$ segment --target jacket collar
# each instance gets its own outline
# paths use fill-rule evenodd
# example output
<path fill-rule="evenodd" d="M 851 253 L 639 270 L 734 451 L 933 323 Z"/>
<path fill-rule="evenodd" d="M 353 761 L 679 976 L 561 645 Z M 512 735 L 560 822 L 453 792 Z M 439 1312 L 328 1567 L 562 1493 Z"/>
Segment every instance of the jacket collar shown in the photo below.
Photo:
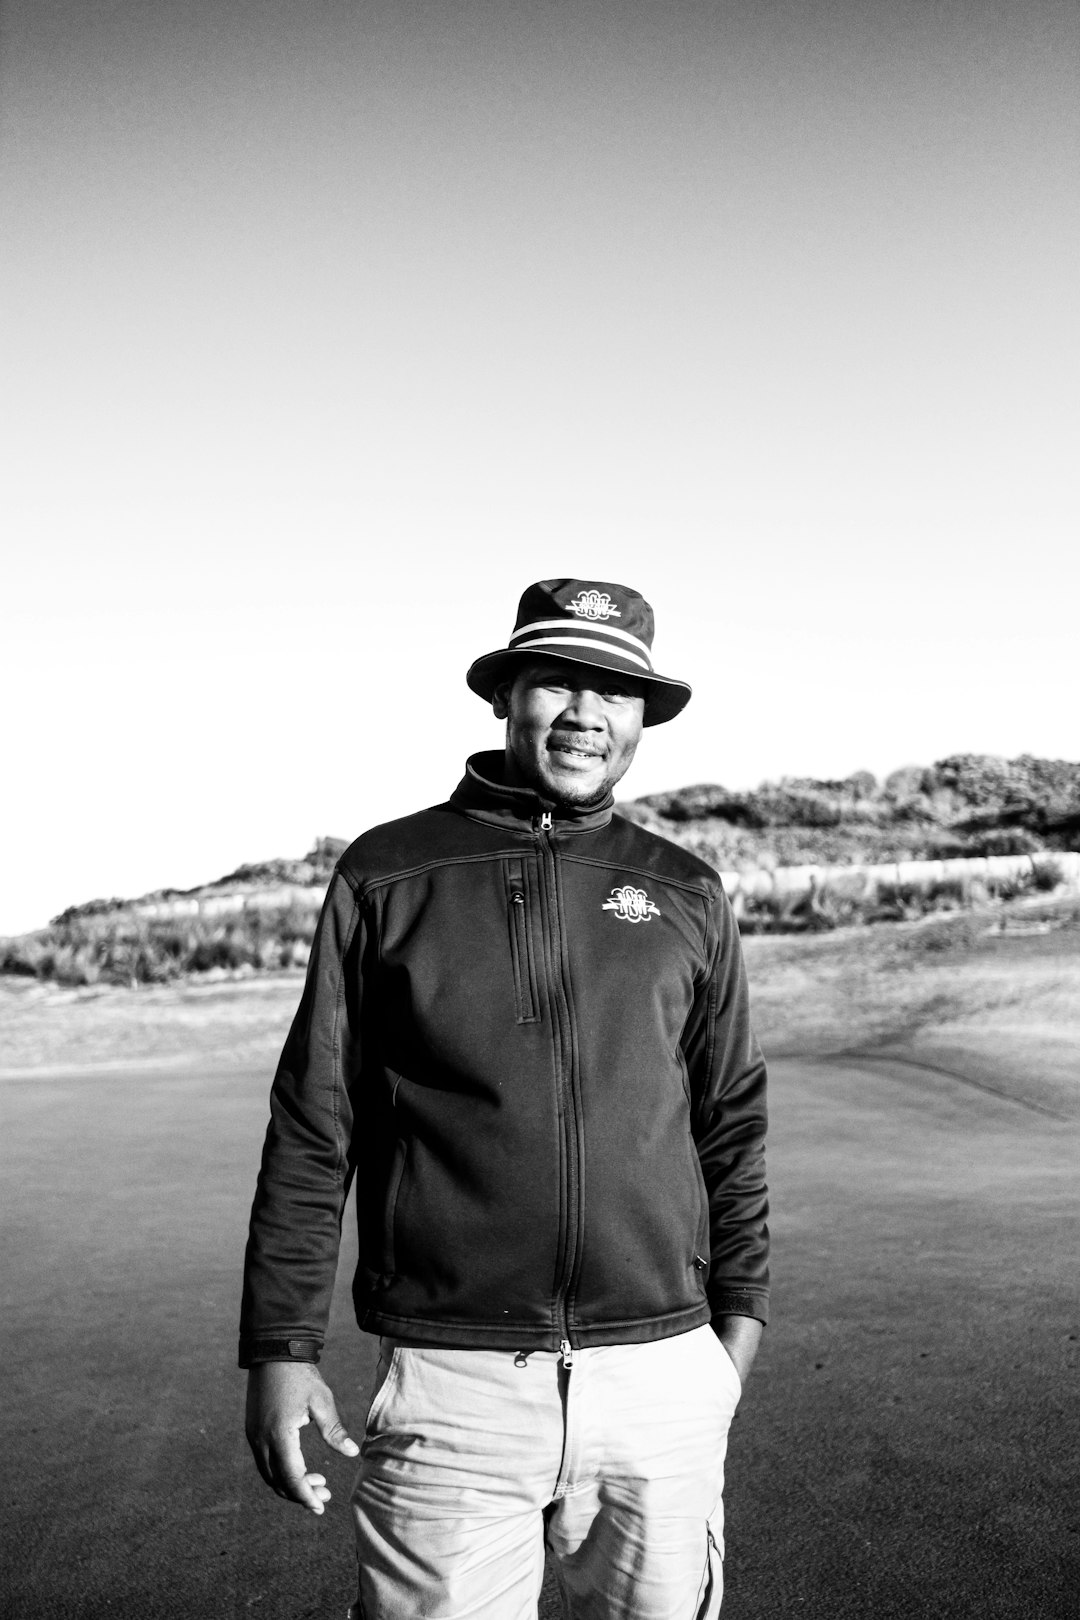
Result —
<path fill-rule="evenodd" d="M 467 762 L 465 775 L 451 796 L 450 805 L 475 819 L 513 830 L 533 832 L 543 812 L 551 812 L 554 832 L 573 833 L 590 831 L 607 825 L 611 819 L 614 801 L 611 794 L 598 806 L 582 809 L 558 804 L 539 795 L 533 789 L 504 786 L 502 779 L 504 755 L 498 751 L 488 751 L 471 756 Z"/>

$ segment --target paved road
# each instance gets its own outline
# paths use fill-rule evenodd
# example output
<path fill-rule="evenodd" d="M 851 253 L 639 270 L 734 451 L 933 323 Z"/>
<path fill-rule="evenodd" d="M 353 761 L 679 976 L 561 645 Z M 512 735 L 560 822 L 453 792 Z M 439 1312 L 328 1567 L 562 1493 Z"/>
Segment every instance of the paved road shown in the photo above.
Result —
<path fill-rule="evenodd" d="M 727 1620 L 1053 1619 L 1080 1616 L 1080 1312 L 1077 1126 L 917 1067 L 865 1060 L 786 1062 L 773 1064 L 776 1316 L 736 1423 L 731 1446 Z M 0 1159 L 5 1187 L 2 1613 L 14 1620 L 31 1617 L 240 1617 L 286 1620 L 343 1616 L 353 1580 L 346 1502 L 352 1465 L 328 1463 L 336 1500 L 321 1523 L 281 1504 L 257 1480 L 241 1435 L 242 1381 L 232 1362 L 242 1238 L 265 1112 L 266 1076 L 234 1073 L 178 1077 L 101 1076 L 4 1083 Z M 347 1290 L 340 1289 L 326 1371 L 353 1423 L 361 1422 L 372 1357 L 348 1322 Z"/>

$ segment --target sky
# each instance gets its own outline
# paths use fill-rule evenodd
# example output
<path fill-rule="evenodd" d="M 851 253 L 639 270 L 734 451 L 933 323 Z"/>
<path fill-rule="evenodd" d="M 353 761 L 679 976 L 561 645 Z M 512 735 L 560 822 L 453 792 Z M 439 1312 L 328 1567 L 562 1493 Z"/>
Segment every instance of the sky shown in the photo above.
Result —
<path fill-rule="evenodd" d="M 1071 0 L 741 0 L 183 0 L 1 0 L 0 17 L 0 652 L 6 672 L 0 822 L 0 934 L 33 929 L 70 903 L 210 880 L 246 861 L 291 854 L 447 797 L 471 751 L 501 746 L 501 729 L 462 679 L 472 658 L 505 644 L 525 585 L 558 575 L 619 582 L 643 591 L 657 610 L 656 667 L 695 686 L 684 716 L 645 735 L 624 796 L 712 780 L 737 789 L 786 775 L 878 774 L 963 751 L 1080 758 L 1074 671 L 1080 540 L 1080 13 Z"/>

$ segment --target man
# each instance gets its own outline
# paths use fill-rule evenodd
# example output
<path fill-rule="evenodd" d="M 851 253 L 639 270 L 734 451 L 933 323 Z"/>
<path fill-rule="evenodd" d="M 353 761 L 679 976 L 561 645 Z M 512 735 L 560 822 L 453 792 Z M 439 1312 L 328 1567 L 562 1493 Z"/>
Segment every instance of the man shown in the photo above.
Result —
<path fill-rule="evenodd" d="M 264 1479 L 279 1493 L 320 1514 L 329 1495 L 323 1475 L 306 1471 L 298 1430 L 312 1418 L 331 1447 L 355 1456 L 317 1363 L 331 1298 L 344 1200 L 354 1175 L 361 1250 L 353 1294 L 359 1326 L 382 1337 L 354 1504 L 361 1581 L 354 1617 L 522 1620 L 535 1615 L 546 1540 L 576 1620 L 693 1620 L 718 1613 L 721 1591 L 723 1469 L 727 1432 L 766 1317 L 765 1067 L 751 1030 L 738 932 L 716 873 L 690 854 L 612 813 L 612 791 L 631 763 L 643 727 L 671 720 L 688 703 L 690 687 L 652 670 L 653 611 L 640 595 L 617 584 L 554 578 L 525 591 L 509 645 L 474 662 L 466 680 L 506 723 L 505 753 L 475 755 L 449 802 L 365 833 L 342 855 L 324 905 L 302 1000 L 280 1062 L 248 1245 L 240 1360 L 249 1369 L 248 1436 Z"/>

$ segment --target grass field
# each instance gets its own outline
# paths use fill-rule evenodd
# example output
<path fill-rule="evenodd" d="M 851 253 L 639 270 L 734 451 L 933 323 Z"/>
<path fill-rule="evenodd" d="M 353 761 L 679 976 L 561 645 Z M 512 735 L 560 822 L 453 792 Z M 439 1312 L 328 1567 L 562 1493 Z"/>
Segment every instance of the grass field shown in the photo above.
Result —
<path fill-rule="evenodd" d="M 926 919 L 916 923 L 845 929 L 813 937 L 756 936 L 745 941 L 757 1027 L 768 1055 L 820 1055 L 850 1051 L 902 1054 L 990 1084 L 999 1072 L 1006 1090 L 1020 1089 L 1034 1103 L 1073 1117 L 1080 1112 L 1080 902 L 1075 897 L 1039 903 L 1021 901 L 993 910 Z"/>

